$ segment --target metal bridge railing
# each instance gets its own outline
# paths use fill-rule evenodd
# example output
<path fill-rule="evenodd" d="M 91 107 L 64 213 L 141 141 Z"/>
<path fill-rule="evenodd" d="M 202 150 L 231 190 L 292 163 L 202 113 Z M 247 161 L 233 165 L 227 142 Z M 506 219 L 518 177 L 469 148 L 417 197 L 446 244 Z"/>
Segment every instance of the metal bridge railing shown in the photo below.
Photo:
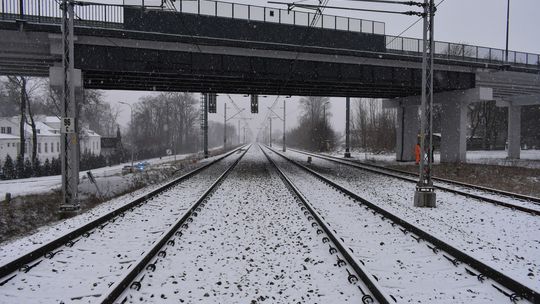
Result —
<path fill-rule="evenodd" d="M 497 63 L 504 64 L 506 59 L 505 54 L 505 50 L 493 48 L 437 41 L 435 44 L 435 58 L 449 59 L 453 60 L 486 63 Z M 411 38 L 386 35 L 386 47 L 388 52 L 404 53 L 414 55 L 419 55 L 422 51 L 423 47 L 423 43 L 422 39 Z M 531 53 L 508 51 L 508 63 L 512 65 L 533 66 L 540 68 L 540 55 Z"/>
<path fill-rule="evenodd" d="M 315 13 L 296 11 L 212 0 L 193 0 L 189 1 L 176 1 L 173 6 L 169 1 L 166 7 L 159 9 L 165 9 L 182 13 L 195 14 L 275 23 L 302 26 L 309 26 L 315 17 Z M 82 6 L 75 6 L 76 24 L 81 25 L 110 28 L 122 28 L 124 20 L 124 6 L 144 7 L 148 9 L 155 9 L 161 4 L 161 0 L 95 0 Z M 0 0 L 0 20 L 14 20 L 21 19 L 41 23 L 60 23 L 62 14 L 59 6 L 62 0 Z M 444 42 L 435 42 L 435 48 L 436 58 L 447 59 L 470 62 L 505 64 L 505 51 L 500 49 L 469 45 Z M 329 15 L 322 15 L 315 24 L 316 27 L 334 30 L 384 35 L 385 31 L 385 24 L 381 22 Z M 420 56 L 422 49 L 422 39 L 386 35 L 386 48 L 388 52 Z M 508 51 L 508 63 L 517 66 L 523 66 L 540 68 L 540 55 L 531 53 Z M 106 3 L 95 3 L 98 1 L 106 1 Z"/>
<path fill-rule="evenodd" d="M 290 11 L 286 9 L 272 8 L 254 5 L 242 4 L 212 0 L 198 0 L 194 1 L 177 1 L 173 8 L 171 4 L 168 9 L 172 9 L 178 12 L 213 16 L 266 22 L 302 26 L 307 26 L 311 25 L 316 15 L 315 12 Z M 321 28 L 384 35 L 385 33 L 385 24 L 382 22 L 330 15 L 323 15 L 315 21 L 314 27 Z M 136 2 L 141 5 L 149 0 L 128 0 L 130 4 Z"/>
<path fill-rule="evenodd" d="M 0 20 L 24 20 L 41 23 L 61 23 L 62 13 L 60 9 L 61 0 L 0 0 Z M 88 25 L 114 27 L 119 27 L 123 22 L 123 6 L 120 4 L 89 3 L 82 6 L 78 5 L 74 7 L 76 18 L 75 23 L 81 25 Z"/>

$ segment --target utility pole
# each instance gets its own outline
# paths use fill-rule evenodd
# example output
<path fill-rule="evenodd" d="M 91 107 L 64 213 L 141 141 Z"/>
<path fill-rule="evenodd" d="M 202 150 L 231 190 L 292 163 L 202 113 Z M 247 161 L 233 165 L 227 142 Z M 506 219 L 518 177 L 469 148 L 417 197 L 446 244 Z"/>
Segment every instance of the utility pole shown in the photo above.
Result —
<path fill-rule="evenodd" d="M 283 103 L 283 139 L 283 147 L 282 151 L 285 152 L 286 152 L 286 103 L 284 98 Z"/>
<path fill-rule="evenodd" d="M 226 149 L 227 135 L 227 117 L 226 119 L 227 113 L 226 115 L 227 109 L 227 105 L 228 104 L 224 103 L 224 135 L 223 139 L 224 145 L 223 145 L 225 150 Z"/>
<path fill-rule="evenodd" d="M 270 122 L 270 129 L 271 131 L 272 119 L 274 118 L 278 118 L 278 119 L 282 120 L 283 124 L 283 149 L 282 147 L 283 152 L 286 152 L 285 143 L 285 126 L 286 128 L 285 119 L 286 118 L 285 115 L 286 111 L 285 104 L 285 100 L 283 100 L 283 108 L 284 112 L 283 113 L 283 117 L 280 117 L 276 112 L 275 113 L 271 107 L 268 107 L 269 111 L 276 116 L 274 117 L 272 117 L 272 115 L 269 116 Z M 270 145 L 271 147 L 271 142 Z"/>
<path fill-rule="evenodd" d="M 507 0 L 507 14 L 506 33 L 506 40 L 505 59 L 505 63 L 508 64 L 508 60 L 509 36 L 509 23 L 510 5 L 510 0 Z"/>
<path fill-rule="evenodd" d="M 433 147 L 432 142 L 432 118 L 433 96 L 433 76 L 434 34 L 434 19 L 435 9 L 434 0 L 424 0 L 423 29 L 423 46 L 422 69 L 421 120 L 421 129 L 420 138 L 421 147 L 420 172 L 420 177 L 416 187 L 414 198 L 414 206 L 419 207 L 436 207 L 436 194 L 433 186 L 432 177 L 432 151 Z"/>
<path fill-rule="evenodd" d="M 132 132 L 131 141 L 131 172 L 133 172 L 134 158 L 134 152 L 135 146 L 134 135 Z M 120 101 L 119 103 L 122 104 L 129 106 L 130 110 L 130 123 L 133 131 L 134 126 L 133 113 L 132 105 L 125 102 Z"/>
<path fill-rule="evenodd" d="M 344 158 L 349 158 L 351 157 L 350 150 L 350 97 L 346 97 L 346 122 L 345 131 L 346 139 L 345 137 L 346 143 Z"/>
<path fill-rule="evenodd" d="M 239 118 L 237 122 L 238 122 L 237 134 L 238 142 L 239 146 L 240 145 L 241 137 L 240 124 L 240 120 Z"/>
<path fill-rule="evenodd" d="M 224 103 L 224 148 L 226 144 L 227 132 L 227 121 L 228 121 L 234 118 L 245 110 L 244 108 L 241 109 L 237 108 L 238 110 L 238 112 L 233 115 L 229 118 L 227 118 L 227 105 L 228 104 Z M 240 124 L 240 121 L 237 122 Z M 233 104 L 234 106 L 234 103 Z"/>
<path fill-rule="evenodd" d="M 62 160 L 62 192 L 63 196 L 60 208 L 60 212 L 70 212 L 77 211 L 80 207 L 78 201 L 79 159 L 77 110 L 75 95 L 75 79 L 74 56 L 74 2 L 71 0 L 62 0 L 62 44 L 63 50 L 62 57 L 63 79 L 63 89 L 61 114 L 62 116 L 61 144 L 62 150 L 61 156 Z"/>
<path fill-rule="evenodd" d="M 271 148 L 272 146 L 272 118 L 270 115 L 269 119 L 270 121 L 269 128 L 270 126 L 269 139 L 269 144 Z"/>
<path fill-rule="evenodd" d="M 201 94 L 202 110 L 202 121 L 203 141 L 203 148 L 204 158 L 208 158 L 209 154 L 208 149 L 208 112 L 209 94 L 207 93 L 203 93 Z"/>

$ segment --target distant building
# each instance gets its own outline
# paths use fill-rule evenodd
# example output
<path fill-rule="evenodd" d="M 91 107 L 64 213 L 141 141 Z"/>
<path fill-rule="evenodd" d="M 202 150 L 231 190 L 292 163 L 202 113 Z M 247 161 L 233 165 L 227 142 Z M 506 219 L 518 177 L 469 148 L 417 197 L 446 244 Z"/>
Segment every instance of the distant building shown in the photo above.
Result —
<path fill-rule="evenodd" d="M 124 151 L 122 143 L 121 133 L 119 128 L 117 128 L 117 132 L 116 137 L 101 137 L 101 154 L 106 158 L 107 164 L 118 163 L 122 160 Z"/>
<path fill-rule="evenodd" d="M 40 161 L 44 162 L 46 159 L 59 158 L 61 146 L 60 122 L 59 118 L 52 116 L 34 116 L 36 126 L 37 148 L 37 156 Z M 15 160 L 20 150 L 20 132 L 19 125 L 20 117 L 0 117 L 0 161 L 4 161 L 8 154 Z M 101 136 L 93 131 L 84 128 L 81 130 L 80 143 L 81 153 L 89 153 L 95 155 L 100 155 L 101 143 Z M 25 136 L 25 157 L 31 157 L 32 149 L 32 127 L 27 123 L 24 128 Z"/>

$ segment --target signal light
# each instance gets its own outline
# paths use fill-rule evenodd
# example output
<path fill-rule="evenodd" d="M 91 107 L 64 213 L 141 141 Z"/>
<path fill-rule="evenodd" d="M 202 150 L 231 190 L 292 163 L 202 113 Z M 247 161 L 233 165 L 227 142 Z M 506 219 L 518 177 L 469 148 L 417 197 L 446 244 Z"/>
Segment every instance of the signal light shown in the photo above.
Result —
<path fill-rule="evenodd" d="M 258 95 L 256 94 L 252 94 L 251 97 L 251 113 L 258 113 Z"/>
<path fill-rule="evenodd" d="M 217 113 L 217 94 L 215 93 L 209 93 L 207 94 L 208 106 L 208 113 Z"/>

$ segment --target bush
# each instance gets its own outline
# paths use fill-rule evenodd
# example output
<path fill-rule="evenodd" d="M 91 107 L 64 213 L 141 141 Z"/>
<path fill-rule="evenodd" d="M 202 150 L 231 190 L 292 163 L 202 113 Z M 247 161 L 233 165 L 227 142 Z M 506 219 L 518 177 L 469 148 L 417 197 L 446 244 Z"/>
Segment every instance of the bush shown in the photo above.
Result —
<path fill-rule="evenodd" d="M 12 179 L 16 178 L 16 174 L 15 169 L 12 158 L 8 155 L 7 155 L 3 165 L 2 169 L 4 176 L 5 179 Z"/>

